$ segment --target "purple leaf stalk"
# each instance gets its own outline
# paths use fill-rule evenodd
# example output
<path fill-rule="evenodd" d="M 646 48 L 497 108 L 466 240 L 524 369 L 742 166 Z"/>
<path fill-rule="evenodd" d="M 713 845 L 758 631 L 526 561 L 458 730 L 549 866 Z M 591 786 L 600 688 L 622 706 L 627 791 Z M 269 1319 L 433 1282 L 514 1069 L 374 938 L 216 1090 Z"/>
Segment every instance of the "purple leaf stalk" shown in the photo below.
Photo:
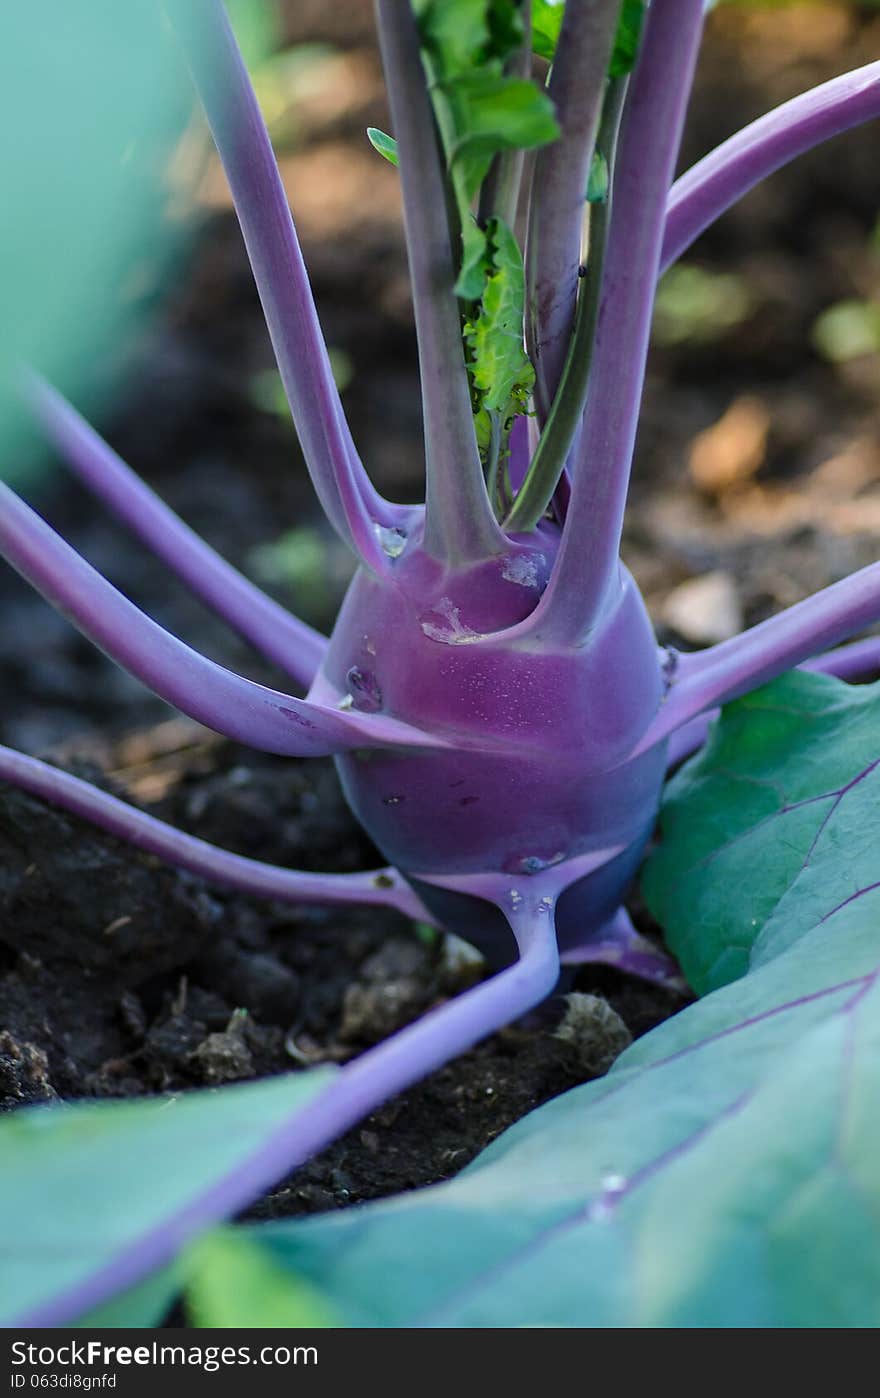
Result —
<path fill-rule="evenodd" d="M 635 932 L 621 905 L 651 833 L 667 766 L 698 746 L 713 708 L 801 662 L 850 678 L 876 666 L 878 640 L 810 660 L 880 617 L 880 564 L 873 565 L 728 642 L 685 657 L 658 648 L 638 587 L 620 561 L 619 549 L 658 273 L 763 176 L 814 144 L 880 114 L 880 62 L 830 82 L 753 123 L 672 184 L 702 26 L 703 0 L 652 0 L 630 77 L 606 80 L 619 8 L 617 0 L 568 0 L 548 88 L 561 133 L 536 156 L 525 259 L 525 337 L 533 356 L 535 418 L 494 416 L 493 432 L 510 434 L 506 498 L 493 492 L 473 414 L 473 382 L 461 325 L 474 312 L 455 287 L 462 235 L 449 198 L 449 152 L 415 14 L 402 0 L 377 0 L 377 20 L 399 158 L 422 383 L 427 484 L 424 508 L 390 504 L 373 489 L 348 430 L 271 145 L 220 0 L 167 0 L 229 180 L 293 419 L 321 506 L 359 564 L 329 641 L 290 615 L 224 562 L 151 492 L 51 387 L 30 372 L 23 388 L 46 433 L 74 473 L 177 577 L 308 693 L 304 699 L 263 687 L 216 665 L 155 624 L 73 551 L 12 490 L 0 485 L 0 553 L 110 657 L 179 709 L 229 737 L 279 755 L 333 754 L 348 802 L 391 866 L 363 875 L 313 875 L 275 868 L 211 847 L 38 760 L 0 749 L 0 777 L 217 883 L 290 901 L 385 904 L 458 933 L 484 951 L 496 974 L 342 1069 L 333 1085 L 235 1175 L 40 1319 L 55 1323 L 159 1265 L 193 1228 L 230 1213 L 391 1096 L 548 996 L 564 961 L 602 961 L 663 984 L 676 980 L 676 966 Z M 508 159 L 502 138 L 488 184 L 513 208 L 522 159 Z M 583 266 L 584 187 L 597 152 L 607 172 L 607 192 L 592 208 Z M 476 217 L 496 216 L 486 195 Z"/>

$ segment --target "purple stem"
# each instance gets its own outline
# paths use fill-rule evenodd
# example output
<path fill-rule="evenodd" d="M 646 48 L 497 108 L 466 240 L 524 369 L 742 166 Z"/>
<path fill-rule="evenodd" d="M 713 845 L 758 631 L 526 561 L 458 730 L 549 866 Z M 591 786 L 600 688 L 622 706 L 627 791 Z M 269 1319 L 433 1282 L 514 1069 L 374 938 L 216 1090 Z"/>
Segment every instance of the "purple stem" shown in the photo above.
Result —
<path fill-rule="evenodd" d="M 703 0 L 655 0 L 648 10 L 638 63 L 629 85 L 615 169 L 614 195 L 588 397 L 573 472 L 572 492 L 559 553 L 549 586 L 529 622 L 541 635 L 562 642 L 579 643 L 599 617 L 617 578 L 619 546 L 643 383 L 666 207 L 701 35 Z"/>
<path fill-rule="evenodd" d="M 397 0 L 375 0 L 380 44 L 394 130 L 397 138 L 407 249 L 416 323 L 424 420 L 426 463 L 426 547 L 436 558 L 456 564 L 479 560 L 506 550 L 506 541 L 494 517 L 485 483 L 476 440 L 464 353 L 447 214 L 446 192 L 438 139 L 421 58 L 417 25 L 410 4 Z"/>
<path fill-rule="evenodd" d="M 528 315 L 527 322 L 528 345 L 536 375 L 535 405 L 542 424 L 549 412 L 561 376 L 574 322 L 587 185 L 620 8 L 619 0 L 567 0 L 548 87 L 562 133 L 559 139 L 538 151 L 533 178 L 527 239 Z"/>
<path fill-rule="evenodd" d="M 28 375 L 27 394 L 49 438 L 75 475 L 212 610 L 297 682 L 308 688 L 323 661 L 327 638 L 285 610 L 229 564 L 163 502 L 54 388 L 37 375 Z"/>
<path fill-rule="evenodd" d="M 584 877 L 597 871 L 621 853 L 624 846 L 617 845 L 593 850 L 566 860 L 529 877 L 527 884 L 502 873 L 480 873 L 445 875 L 421 874 L 413 875 L 417 880 L 457 892 L 463 892 L 497 905 L 510 918 L 522 904 L 526 894 L 534 905 L 554 907 L 564 892 Z M 636 977 L 677 989 L 685 986 L 676 963 L 670 956 L 637 932 L 625 908 L 621 907 L 606 925 L 580 942 L 567 942 L 561 956 L 562 964 L 607 964 Z"/>
<path fill-rule="evenodd" d="M 667 750 L 667 773 L 676 767 L 701 748 L 706 740 L 711 723 L 719 716 L 719 709 L 714 708 L 687 721 L 670 735 Z"/>
<path fill-rule="evenodd" d="M 289 696 L 245 679 L 196 652 L 151 620 L 95 570 L 8 487 L 0 482 L 0 554 L 78 628 L 115 661 L 180 711 L 226 736 L 263 750 L 288 755 L 317 756 L 362 747 L 445 747 L 443 741 L 381 714 L 362 714 L 351 708 L 343 712 Z"/>
<path fill-rule="evenodd" d="M 560 958 L 565 965 L 606 964 L 644 980 L 670 989 L 683 990 L 687 988 L 676 963 L 665 953 L 637 931 L 626 909 L 622 906 L 610 921 L 598 932 L 578 946 L 569 946 Z"/>
<path fill-rule="evenodd" d="M 375 493 L 358 459 L 345 420 L 290 211 L 266 127 L 221 0 L 165 0 L 185 47 L 187 58 L 229 182 L 282 379 L 309 472 L 327 518 L 364 564 L 381 574 L 387 570 L 387 561 L 376 535 L 375 523 L 395 524 L 391 509 Z"/>
<path fill-rule="evenodd" d="M 746 693 L 813 656 L 824 647 L 844 639 L 848 635 L 880 620 L 880 563 L 875 563 L 774 616 L 739 636 L 695 654 L 681 656 L 670 694 L 632 756 L 646 750 L 704 711 Z M 842 663 L 849 665 L 845 654 Z"/>
<path fill-rule="evenodd" d="M 669 198 L 660 267 L 663 272 L 713 222 L 750 189 L 793 158 L 841 132 L 880 116 L 880 62 L 875 62 L 823 84 L 788 101 L 740 131 L 688 170 L 673 186 Z"/>
<path fill-rule="evenodd" d="M 20 1316 L 18 1326 L 39 1327 L 63 1325 L 167 1263 L 198 1230 L 238 1212 L 271 1185 L 319 1151 L 384 1102 L 539 1003 L 554 990 L 559 971 L 551 901 L 524 897 L 519 912 L 509 915 L 520 953 L 519 962 L 428 1014 L 347 1065 L 321 1094 L 311 1100 L 244 1162 L 172 1216 L 135 1241 L 76 1286 Z"/>
<path fill-rule="evenodd" d="M 434 920 L 396 870 L 390 868 L 355 874 L 327 875 L 290 870 L 231 853 L 181 831 L 74 776 L 37 759 L 0 746 L 0 779 L 97 825 L 114 836 L 209 881 L 253 895 L 292 902 L 339 906 L 367 904 L 392 907 L 412 918 L 430 923 Z"/>
<path fill-rule="evenodd" d="M 863 679 L 880 670 L 880 636 L 872 636 L 839 647 L 833 650 L 805 661 L 800 668 L 813 672 L 829 674 L 847 681 Z"/>
<path fill-rule="evenodd" d="M 799 668 L 809 672 L 828 674 L 847 681 L 864 679 L 880 671 L 880 637 L 873 636 L 840 647 L 804 662 Z M 717 708 L 698 715 L 671 734 L 668 747 L 668 767 L 672 768 L 690 756 L 704 744 L 711 722 L 720 714 Z"/>

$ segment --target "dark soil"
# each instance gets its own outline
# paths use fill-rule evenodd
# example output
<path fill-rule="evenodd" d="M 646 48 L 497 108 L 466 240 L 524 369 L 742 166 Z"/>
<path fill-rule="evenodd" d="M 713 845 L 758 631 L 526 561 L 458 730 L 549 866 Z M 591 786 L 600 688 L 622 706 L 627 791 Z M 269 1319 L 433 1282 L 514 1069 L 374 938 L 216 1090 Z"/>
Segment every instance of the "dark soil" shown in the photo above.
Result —
<path fill-rule="evenodd" d="M 216 891 L 7 789 L 0 793 L 0 1105 L 7 1108 L 53 1097 L 122 1097 L 226 1082 L 352 1056 L 472 982 L 481 971 L 450 940 L 420 932 L 392 913 L 293 908 Z M 880 274 L 869 240 L 877 209 L 876 132 L 859 132 L 779 175 L 701 241 L 692 260 L 703 269 L 736 273 L 745 288 L 748 312 L 721 334 L 658 344 L 652 359 L 625 551 L 666 638 L 698 644 L 719 618 L 666 611 L 669 592 L 708 572 L 721 576 L 734 609 L 748 623 L 875 558 L 880 508 L 880 372 L 876 355 L 832 367 L 811 348 L 815 317 L 834 301 L 877 294 Z M 211 208 L 193 257 L 129 354 L 125 398 L 101 425 L 116 446 L 209 540 L 252 573 L 281 527 L 308 526 L 326 574 L 267 584 L 318 624 L 329 624 L 345 580 L 345 557 L 318 520 L 289 426 L 254 403 L 254 380 L 272 361 L 238 234 L 219 181 L 210 175 L 201 196 Z M 330 764 L 273 759 L 233 746 L 178 718 L 98 654 L 6 571 L 0 577 L 7 677 L 0 694 L 0 741 L 70 764 L 180 826 L 231 849 L 296 868 L 350 871 L 381 862 L 344 807 Z M 400 498 L 416 498 L 421 460 L 415 355 L 393 173 L 364 147 L 362 126 L 385 124 L 367 3 L 288 5 L 288 39 L 333 43 L 330 86 L 295 105 L 295 143 L 283 160 L 329 342 L 350 356 L 353 374 L 344 398 L 356 437 L 381 489 Z M 259 1215 L 325 1210 L 452 1175 L 510 1123 L 540 1102 L 604 1070 L 622 1045 L 682 1006 L 681 997 L 585 967 L 573 987 L 610 1005 L 600 1048 L 556 1034 L 567 1003 L 559 999 L 392 1102 L 256 1206 Z M 851 7 L 721 11 L 714 17 L 686 145 L 686 164 L 749 118 L 813 82 L 880 55 L 880 21 Z M 29 493 L 81 550 L 159 620 L 222 662 L 271 683 L 282 683 L 58 473 Z M 712 427 L 707 455 L 734 463 L 723 481 L 700 469 L 699 434 Z"/>
<path fill-rule="evenodd" d="M 2 909 L 0 1104 L 7 1108 L 60 1096 L 118 1097 L 212 1085 L 324 1062 L 344 1061 L 479 978 L 483 969 L 455 942 L 411 925 L 395 913 L 292 907 L 218 892 L 7 788 L 0 793 L 0 905 Z M 569 1002 L 560 998 L 527 1023 L 515 1025 L 384 1108 L 260 1205 L 259 1213 L 312 1211 L 411 1187 L 453 1173 L 508 1124 L 547 1098 L 606 1069 L 632 1033 L 643 1032 L 682 1003 L 681 997 L 598 971 L 579 976 L 579 990 L 606 996 L 608 1002 L 575 1002 L 588 1010 L 587 1032 L 556 1034 Z M 331 766 L 321 762 L 279 764 L 178 721 L 115 746 L 115 790 L 165 789 L 152 811 L 224 846 L 297 866 L 349 871 L 378 861 L 342 802 Z M 100 769 L 77 765 L 77 772 L 103 779 Z"/>

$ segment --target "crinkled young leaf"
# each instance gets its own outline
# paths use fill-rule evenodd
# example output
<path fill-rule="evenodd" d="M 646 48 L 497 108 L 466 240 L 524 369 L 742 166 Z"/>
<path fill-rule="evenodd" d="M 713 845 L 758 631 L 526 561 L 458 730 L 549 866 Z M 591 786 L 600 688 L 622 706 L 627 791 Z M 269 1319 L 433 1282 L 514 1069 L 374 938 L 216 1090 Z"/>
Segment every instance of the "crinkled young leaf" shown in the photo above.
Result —
<path fill-rule="evenodd" d="M 455 1180 L 389 1201 L 309 1220 L 257 1226 L 251 1233 L 290 1273 L 324 1290 L 346 1323 L 359 1326 L 798 1327 L 876 1326 L 880 1321 L 880 896 L 879 889 L 833 912 L 834 893 L 781 952 L 769 947 L 757 968 L 651 1031 L 623 1054 L 607 1077 L 556 1098 L 505 1133 Z"/>
<path fill-rule="evenodd" d="M 690 982 L 700 993 L 730 981 L 839 905 L 880 880 L 880 684 L 854 687 L 828 676 L 795 671 L 726 707 L 701 752 L 685 765 L 667 787 L 661 813 L 661 843 L 647 865 L 643 882 L 646 896 Z"/>
<path fill-rule="evenodd" d="M 48 1302 L 73 1293 L 156 1230 L 161 1229 L 228 1174 L 236 1170 L 333 1077 L 330 1071 L 282 1075 L 258 1082 L 190 1093 L 174 1098 L 24 1108 L 0 1119 L 0 1234 L 4 1262 L 0 1274 L 0 1324 L 14 1324 Z M 127 1292 L 122 1304 L 91 1313 L 110 1316 L 109 1325 L 129 1324 L 133 1315 L 154 1314 L 158 1299 L 168 1298 L 164 1278 Z"/>
<path fill-rule="evenodd" d="M 465 336 L 469 352 L 469 364 L 473 384 L 480 394 L 480 406 L 488 411 L 507 413 L 512 404 L 523 403 L 534 381 L 534 372 L 523 346 L 523 323 L 525 284 L 522 256 L 516 239 L 504 220 L 492 219 L 487 230 L 490 266 L 478 316 L 467 326 Z"/>
<path fill-rule="evenodd" d="M 399 163 L 397 143 L 395 139 L 377 128 L 367 127 L 366 132 L 367 136 L 374 149 L 393 165 L 397 167 Z"/>

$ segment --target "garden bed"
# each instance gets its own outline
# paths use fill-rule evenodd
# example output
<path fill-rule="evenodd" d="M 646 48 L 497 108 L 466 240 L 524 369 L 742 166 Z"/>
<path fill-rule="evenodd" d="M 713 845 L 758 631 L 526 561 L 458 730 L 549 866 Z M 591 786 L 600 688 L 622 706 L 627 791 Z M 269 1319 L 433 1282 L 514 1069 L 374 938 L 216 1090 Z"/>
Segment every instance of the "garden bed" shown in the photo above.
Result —
<path fill-rule="evenodd" d="M 350 1057 L 469 984 L 481 969 L 456 946 L 387 912 L 282 907 L 212 889 L 25 797 L 0 792 L 0 1107 L 59 1098 L 169 1093 Z M 736 277 L 731 324 L 710 340 L 676 308 L 653 358 L 624 552 L 668 640 L 696 644 L 724 623 L 718 598 L 747 624 L 874 559 L 880 512 L 880 375 L 876 354 L 829 364 L 812 347 L 815 320 L 831 303 L 876 294 L 880 274 L 868 240 L 876 212 L 876 134 L 870 128 L 809 156 L 750 197 L 697 247 L 694 264 Z M 124 455 L 231 560 L 253 572 L 282 527 L 300 527 L 318 562 L 312 573 L 274 581 L 274 590 L 326 626 L 345 580 L 342 554 L 316 519 L 292 432 L 260 395 L 272 362 L 236 226 L 209 179 L 204 197 L 215 206 L 170 298 L 132 354 L 125 401 L 105 430 Z M 346 872 L 381 862 L 344 807 L 330 764 L 261 757 L 178 719 L 100 656 L 7 571 L 0 578 L 8 675 L 0 701 L 1 740 L 93 773 L 165 819 L 232 850 L 298 868 Z M 421 467 L 415 355 L 391 172 L 378 166 L 376 194 L 351 225 L 351 197 L 333 199 L 334 180 L 362 189 L 365 163 L 378 162 L 361 135 L 367 118 L 380 124 L 366 4 L 335 8 L 332 33 L 320 31 L 317 6 L 301 5 L 291 20 L 290 40 L 332 41 L 349 81 L 347 106 L 302 118 L 299 144 L 285 159 L 295 209 L 298 179 L 326 179 L 303 188 L 301 229 L 329 342 L 351 361 L 346 406 L 365 459 L 388 494 L 414 497 Z M 503 1129 L 534 1106 L 607 1067 L 612 1050 L 680 1008 L 684 997 L 587 966 L 569 988 L 606 999 L 605 1038 L 559 1037 L 563 1000 L 484 1044 L 384 1108 L 255 1206 L 259 1216 L 312 1212 L 396 1192 L 452 1175 Z M 778 12 L 721 12 L 710 31 L 689 131 L 686 163 L 765 107 L 880 51 L 880 22 L 832 5 Z M 271 683 L 279 678 L 206 614 L 61 474 L 29 492 L 88 557 L 159 620 L 221 661 Z M 669 611 L 669 594 L 708 572 L 720 580 L 710 601 Z M 705 431 L 702 459 L 732 461 L 727 477 L 701 471 L 695 445 Z"/>

